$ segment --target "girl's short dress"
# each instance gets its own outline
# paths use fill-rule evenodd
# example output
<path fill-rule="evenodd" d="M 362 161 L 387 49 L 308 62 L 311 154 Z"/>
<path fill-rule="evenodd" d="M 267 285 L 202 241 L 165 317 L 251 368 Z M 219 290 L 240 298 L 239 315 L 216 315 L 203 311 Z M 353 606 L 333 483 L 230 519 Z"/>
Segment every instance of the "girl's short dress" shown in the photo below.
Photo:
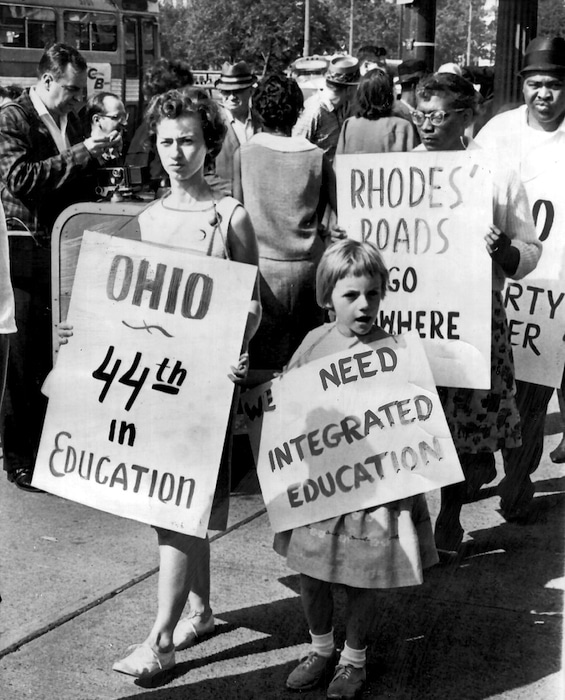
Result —
<path fill-rule="evenodd" d="M 360 588 L 391 588 L 416 585 L 423 583 L 423 570 L 439 562 L 425 495 L 418 495 L 391 503 L 339 516 L 275 535 L 274 550 L 286 558 L 289 568 L 320 580 Z M 362 339 L 345 337 L 337 329 L 334 323 L 329 323 L 309 333 L 291 360 L 289 369 L 338 351 L 385 338 L 386 334 L 379 327 Z"/>

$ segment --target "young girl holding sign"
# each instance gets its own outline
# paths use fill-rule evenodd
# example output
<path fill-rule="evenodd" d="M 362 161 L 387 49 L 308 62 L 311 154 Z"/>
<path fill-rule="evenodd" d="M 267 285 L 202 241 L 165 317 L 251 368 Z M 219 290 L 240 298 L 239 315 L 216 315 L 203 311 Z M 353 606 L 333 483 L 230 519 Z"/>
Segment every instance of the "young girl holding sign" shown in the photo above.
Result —
<path fill-rule="evenodd" d="M 375 590 L 422 584 L 422 570 L 438 562 L 425 496 L 420 495 L 300 527 L 275 536 L 275 550 L 287 558 L 288 565 L 301 574 L 302 601 L 312 640 L 312 649 L 289 676 L 286 685 L 291 690 L 307 690 L 315 687 L 336 669 L 327 692 L 327 698 L 352 698 L 359 692 L 366 678 L 366 641 L 375 617 Z M 291 359 L 288 368 L 296 367 L 347 348 L 357 348 L 389 336 L 375 324 L 380 303 L 385 296 L 388 280 L 388 273 L 376 245 L 343 239 L 324 252 L 317 273 L 317 298 L 319 305 L 335 313 L 335 321 L 311 331 Z M 337 661 L 332 622 L 333 606 L 332 583 L 344 584 L 348 599 L 345 646 Z"/>

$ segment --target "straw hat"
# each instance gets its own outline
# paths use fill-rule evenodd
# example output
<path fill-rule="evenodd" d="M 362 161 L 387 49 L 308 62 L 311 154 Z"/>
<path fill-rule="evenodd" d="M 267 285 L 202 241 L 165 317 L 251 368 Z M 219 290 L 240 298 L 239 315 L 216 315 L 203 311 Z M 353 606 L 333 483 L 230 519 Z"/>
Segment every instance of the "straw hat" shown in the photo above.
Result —
<path fill-rule="evenodd" d="M 359 62 L 357 58 L 346 55 L 334 57 L 328 65 L 328 70 L 325 77 L 327 83 L 331 85 L 342 86 L 358 85 L 360 78 L 360 73 Z"/>
<path fill-rule="evenodd" d="M 221 70 L 221 76 L 215 81 L 215 86 L 218 90 L 231 91 L 241 90 L 252 86 L 256 80 L 256 76 L 251 71 L 245 61 L 240 61 L 234 64 L 224 63 Z"/>

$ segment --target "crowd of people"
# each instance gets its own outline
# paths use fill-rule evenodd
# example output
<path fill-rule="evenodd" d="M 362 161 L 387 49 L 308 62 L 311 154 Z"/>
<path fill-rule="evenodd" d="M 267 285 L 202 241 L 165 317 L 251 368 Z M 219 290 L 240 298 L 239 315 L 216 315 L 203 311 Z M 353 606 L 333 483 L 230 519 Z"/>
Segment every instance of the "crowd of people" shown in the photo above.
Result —
<path fill-rule="evenodd" d="M 501 295 L 507 278 L 518 280 L 534 271 L 542 252 L 523 182 L 525 162 L 536 147 L 558 148 L 565 129 L 565 39 L 554 37 L 535 39 L 527 48 L 521 73 L 525 104 L 493 117 L 476 133 L 485 111 L 478 90 L 456 65 L 431 73 L 422 61 L 407 60 L 397 68 L 402 93 L 397 97 L 381 54 L 365 50 L 362 57 L 337 56 L 329 62 L 324 87 L 305 101 L 294 78 L 276 74 L 258 79 L 245 61 L 224 65 L 215 86 L 221 105 L 205 89 L 194 87 L 191 70 L 182 62 L 162 59 L 148 69 L 143 92 L 148 103 L 145 119 L 127 143 L 128 113 L 120 97 L 107 91 L 95 95 L 83 106 L 87 64 L 75 48 L 57 43 L 46 50 L 39 65 L 37 85 L 22 92 L 12 91 L 0 108 L 0 396 L 5 392 L 0 429 L 7 479 L 23 490 L 39 493 L 31 481 L 47 402 L 40 389 L 51 368 L 50 236 L 56 216 L 73 203 L 95 199 L 97 169 L 117 162 L 142 167 L 153 202 L 139 215 L 140 240 L 254 265 L 259 272 L 241 353 L 229 373 L 235 384 L 251 386 L 331 353 L 388 337 L 377 324 L 379 305 L 388 290 L 388 272 L 377 246 L 349 239 L 336 225 L 335 155 L 427 150 L 505 152 L 504 167 L 493 166 L 492 219 L 484 222 L 485 247 L 492 261 L 491 380 L 489 390 L 437 387 L 466 480 L 441 489 L 441 509 L 433 529 L 423 495 L 310 524 L 276 536 L 274 547 L 300 575 L 302 603 L 312 639 L 311 650 L 286 679 L 289 690 L 307 690 L 327 681 L 327 698 L 354 698 L 365 682 L 366 648 L 375 614 L 375 590 L 421 584 L 424 569 L 461 550 L 464 534 L 459 517 L 464 503 L 496 476 L 494 453 L 502 451 L 505 475 L 499 487 L 502 516 L 511 522 L 526 522 L 535 490 L 531 477 L 542 457 L 544 419 L 553 388 L 515 380 L 510 334 Z M 210 541 L 157 528 L 160 562 L 157 615 L 147 638 L 113 666 L 116 671 L 144 680 L 175 666 L 175 650 L 184 649 L 215 630 L 210 597 Z M 231 448 L 228 429 L 210 524 L 213 529 L 226 528 Z M 338 655 L 333 632 L 332 584 L 344 585 L 348 600 L 345 644 Z M 62 324 L 61 342 L 69 341 L 73 329 Z M 555 461 L 565 461 L 565 448 L 551 453 Z M 238 406 L 236 389 L 231 418 Z"/>

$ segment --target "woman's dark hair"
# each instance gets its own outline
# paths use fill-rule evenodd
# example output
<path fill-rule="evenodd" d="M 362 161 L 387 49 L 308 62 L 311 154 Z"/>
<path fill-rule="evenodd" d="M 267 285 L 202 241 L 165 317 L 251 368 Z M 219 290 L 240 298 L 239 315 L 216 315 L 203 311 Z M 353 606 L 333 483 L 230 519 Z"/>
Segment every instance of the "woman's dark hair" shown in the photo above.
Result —
<path fill-rule="evenodd" d="M 294 126 L 303 107 L 304 101 L 303 94 L 295 80 L 282 75 L 272 74 L 263 79 L 259 84 L 253 95 L 253 106 L 260 116 L 265 126 L 270 129 L 279 129 L 289 134 Z"/>
<path fill-rule="evenodd" d="M 433 96 L 449 98 L 454 109 L 472 109 L 475 115 L 478 107 L 478 96 L 473 84 L 464 78 L 458 75 L 450 73 L 436 73 L 424 77 L 419 83 L 416 89 L 416 98 L 426 101 Z"/>
<path fill-rule="evenodd" d="M 155 96 L 174 89 L 179 89 L 193 85 L 194 81 L 193 75 L 187 63 L 181 60 L 169 60 L 162 57 L 152 64 L 146 71 L 144 75 L 143 86 L 143 92 L 146 99 L 150 99 Z"/>
<path fill-rule="evenodd" d="M 383 70 L 377 68 L 369 71 L 362 77 L 358 86 L 356 96 L 356 101 L 355 116 L 373 120 L 390 115 L 394 101 L 394 95 L 392 86 L 389 75 Z"/>
<path fill-rule="evenodd" d="M 207 92 L 199 88 L 189 88 L 185 90 L 170 90 L 163 94 L 155 96 L 149 104 L 145 118 L 151 135 L 155 135 L 160 122 L 165 119 L 176 119 L 183 116 L 198 115 L 201 121 L 204 139 L 210 157 L 215 158 L 220 152 L 227 129 L 221 114 L 220 108 L 216 102 L 210 98 Z"/>

